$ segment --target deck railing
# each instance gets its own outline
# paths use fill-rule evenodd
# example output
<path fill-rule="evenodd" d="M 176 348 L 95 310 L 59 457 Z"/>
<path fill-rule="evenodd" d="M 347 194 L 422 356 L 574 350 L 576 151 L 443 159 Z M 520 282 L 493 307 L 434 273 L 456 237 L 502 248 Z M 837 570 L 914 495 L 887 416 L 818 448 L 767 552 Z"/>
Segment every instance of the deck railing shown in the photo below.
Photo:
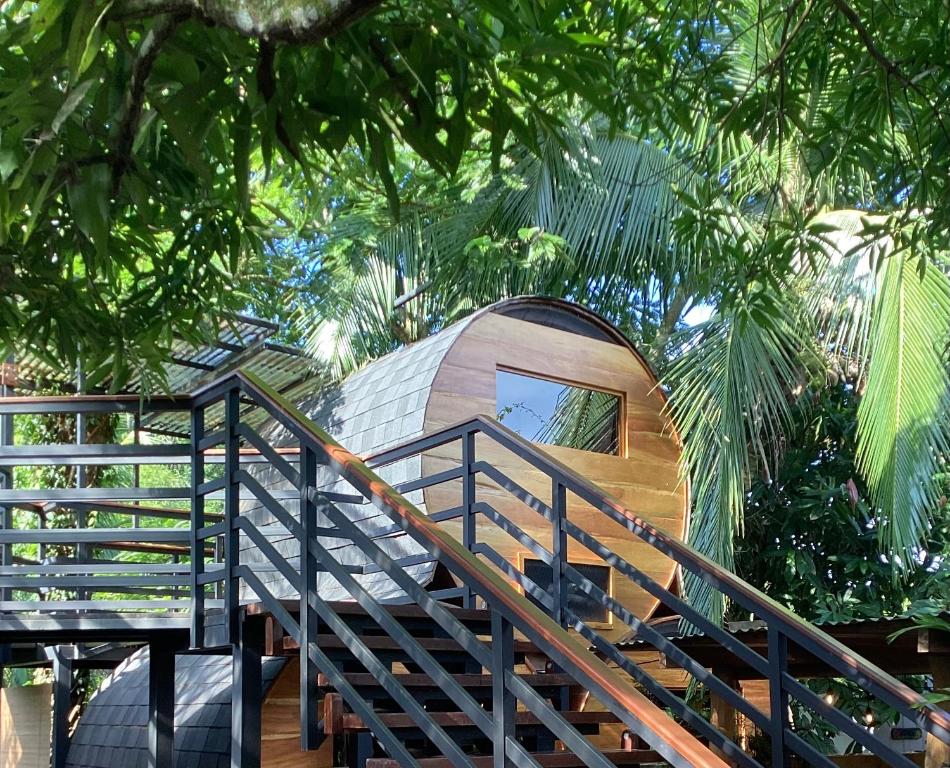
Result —
<path fill-rule="evenodd" d="M 606 757 L 514 674 L 512 644 L 515 631 L 535 645 L 673 765 L 762 765 L 704 717 L 635 663 L 628 653 L 575 613 L 568 598 L 572 590 L 583 594 L 770 736 L 776 766 L 797 755 L 811 765 L 826 767 L 834 764 L 799 735 L 789 712 L 802 706 L 891 765 L 908 768 L 914 764 L 874 732 L 828 702 L 792 674 L 787 663 L 789 646 L 827 666 L 828 676 L 847 679 L 944 742 L 950 743 L 950 717 L 923 697 L 677 539 L 664 533 L 536 446 L 489 418 L 476 418 L 362 460 L 347 451 L 287 401 L 251 375 L 235 372 L 188 397 L 148 401 L 121 397 L 17 398 L 0 399 L 0 416 L 29 413 L 88 413 L 172 409 L 190 412 L 192 441 L 168 446 L 17 446 L 0 448 L 0 466 L 189 463 L 190 482 L 174 488 L 3 489 L 0 507 L 52 504 L 79 512 L 103 507 L 120 516 L 182 518 L 184 510 L 161 507 L 168 500 L 187 501 L 190 520 L 175 528 L 141 527 L 0 530 L 5 557 L 0 570 L 0 589 L 37 597 L 0 600 L 0 610 L 19 612 L 80 611 L 188 611 L 194 648 L 207 646 L 207 618 L 223 610 L 226 643 L 241 648 L 245 605 L 250 593 L 299 645 L 301 656 L 301 718 L 305 746 L 318 744 L 315 686 L 318 672 L 330 680 L 391 755 L 407 766 L 416 763 L 372 708 L 346 680 L 316 642 L 318 629 L 336 634 L 455 766 L 470 766 L 471 761 L 316 590 L 318 574 L 330 575 L 429 676 L 444 682 L 472 723 L 497 744 L 496 764 L 532 762 L 514 736 L 514 706 L 518 701 L 588 765 L 606 768 Z M 770 681 L 770 713 L 763 712 L 581 572 L 566 556 L 570 541 L 713 639 L 741 665 Z M 632 538 L 641 540 L 767 624 L 769 643 L 765 656 L 707 618 L 584 528 L 571 509 L 593 509 Z M 484 711 L 390 615 L 360 579 L 381 571 L 470 654 L 474 665 L 492 670 L 497 688 L 493 710 Z M 391 487 L 376 474 L 389 465 L 452 445 L 458 460 L 450 468 Z M 550 568 L 551 588 L 545 590 L 499 553 L 485 529 L 501 532 Z M 539 497 L 479 455 L 489 442 L 549 481 L 549 495 Z M 505 493 L 533 512 L 550 533 L 540 542 L 485 499 L 484 489 Z M 442 593 L 427 592 L 405 569 L 428 558 L 440 561 L 462 586 Z M 457 619 L 441 600 L 454 599 L 487 607 L 492 613 L 490 637 L 479 637 Z M 402 495 L 439 486 L 453 489 L 459 504 L 429 516 Z M 12 546 L 28 543 L 69 550 L 66 560 L 13 560 Z M 250 505 L 264 510 L 296 551 L 289 556 L 249 515 Z M 386 538 L 403 534 L 415 541 L 423 554 L 400 558 L 387 553 Z M 345 538 L 363 557 L 362 564 L 342 563 L 325 540 Z M 359 506 L 372 506 L 385 520 L 370 530 L 352 521 Z M 278 447 L 258 429 L 262 413 L 284 428 L 284 439 Z M 298 595 L 295 607 L 280 599 L 269 586 L 276 575 Z M 284 480 L 265 489 L 252 467 L 262 462 Z M 149 555 L 132 562 L 118 560 L 117 551 Z M 447 521 L 462 529 L 458 539 L 440 524 Z M 348 490 L 326 486 L 326 473 Z M 253 559 L 241 542 L 253 544 Z"/>

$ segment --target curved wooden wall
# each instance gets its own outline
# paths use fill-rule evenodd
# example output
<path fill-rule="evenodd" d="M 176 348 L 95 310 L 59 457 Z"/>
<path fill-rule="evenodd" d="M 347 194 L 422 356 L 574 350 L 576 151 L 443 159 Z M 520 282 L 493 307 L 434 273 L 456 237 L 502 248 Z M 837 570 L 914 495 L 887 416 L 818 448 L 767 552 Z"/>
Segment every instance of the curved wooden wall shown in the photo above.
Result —
<path fill-rule="evenodd" d="M 618 394 L 623 398 L 624 426 L 621 455 L 616 456 L 545 445 L 543 449 L 623 501 L 630 509 L 675 536 L 685 537 L 690 493 L 679 472 L 680 443 L 664 414 L 664 399 L 649 368 L 629 345 L 617 338 L 616 343 L 504 315 L 490 309 L 469 322 L 446 353 L 432 383 L 425 415 L 425 432 L 432 432 L 479 413 L 496 416 L 496 369 L 520 372 Z M 576 498 L 568 496 L 568 517 L 664 586 L 671 585 L 677 570 L 672 562 Z M 487 480 L 479 480 L 477 498 L 487 501 L 550 549 L 551 529 L 545 520 Z M 495 464 L 544 502 L 551 502 L 550 481 L 502 448 L 477 443 L 476 456 Z M 613 578 L 614 596 L 639 617 L 649 617 L 659 602 L 624 579 Z M 488 541 L 511 562 L 519 567 L 527 550 L 488 522 L 478 527 L 477 538 Z M 458 504 L 461 490 L 459 483 L 426 490 L 425 501 L 429 513 Z M 430 474 L 460 463 L 458 446 L 447 446 L 424 455 L 423 474 Z M 573 540 L 568 549 L 569 560 L 584 563 L 604 563 Z M 551 301 L 552 311 L 584 313 L 580 308 Z M 621 635 L 626 628 L 614 624 L 607 636 Z M 460 537 L 460 523 L 446 523 L 452 527 Z M 590 315 L 592 329 L 598 320 Z"/>

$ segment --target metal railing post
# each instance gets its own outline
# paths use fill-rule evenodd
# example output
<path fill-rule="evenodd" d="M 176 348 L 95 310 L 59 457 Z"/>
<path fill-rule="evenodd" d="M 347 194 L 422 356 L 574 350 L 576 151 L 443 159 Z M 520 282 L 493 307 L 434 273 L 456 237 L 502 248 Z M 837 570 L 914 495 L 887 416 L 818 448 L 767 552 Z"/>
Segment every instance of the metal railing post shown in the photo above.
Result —
<path fill-rule="evenodd" d="M 13 382 L 14 359 L 11 354 L 4 363 L 0 363 L 0 397 L 12 397 L 15 393 Z M 12 447 L 14 443 L 14 418 L 12 414 L 2 414 L 0 418 L 0 447 Z M 0 467 L 0 489 L 11 490 L 14 484 L 14 475 L 12 467 Z M 13 507 L 3 505 L 0 509 L 0 526 L 8 530 L 14 527 Z M 13 544 L 4 543 L 0 549 L 0 564 L 8 566 L 13 564 Z M 12 594 L 12 590 L 5 587 L 0 590 L 0 601 L 10 601 Z"/>
<path fill-rule="evenodd" d="M 468 429 L 462 439 L 462 466 L 463 474 L 462 505 L 463 509 L 462 542 L 467 551 L 472 552 L 476 542 L 475 507 L 476 491 L 474 467 L 475 460 L 475 430 Z M 470 588 L 463 584 L 462 601 L 463 607 L 468 608 L 474 607 L 474 597 Z"/>
<path fill-rule="evenodd" d="M 240 390 L 235 386 L 225 394 L 225 411 L 224 510 L 225 530 L 224 577 L 224 602 L 228 642 L 233 645 L 239 641 L 240 633 L 240 600 L 239 579 L 236 574 L 236 569 L 240 562 L 240 546 L 239 533 L 236 529 L 237 518 L 240 512 L 240 491 L 239 478 L 240 460 L 238 427 L 240 416 Z"/>
<path fill-rule="evenodd" d="M 785 732 L 789 725 L 789 697 L 783 683 L 783 676 L 787 670 L 787 638 L 771 621 L 768 627 L 768 648 L 771 737 L 772 758 L 771 765 L 775 768 L 789 768 L 789 757 L 785 741 Z"/>
<path fill-rule="evenodd" d="M 555 479 L 552 483 L 552 509 L 553 513 L 552 526 L 552 587 L 553 617 L 561 626 L 566 626 L 567 592 L 567 582 L 564 572 L 564 567 L 567 557 L 567 536 L 564 523 L 566 516 L 566 487 Z"/>
<path fill-rule="evenodd" d="M 506 674 L 514 670 L 514 644 L 512 624 L 495 609 L 491 615 L 492 641 L 492 695 L 493 701 L 492 716 L 493 768 L 513 768 L 514 763 L 509 755 L 508 741 L 515 738 L 516 699 L 507 689 Z"/>
<path fill-rule="evenodd" d="M 202 648 L 204 644 L 205 610 L 205 591 L 201 578 L 205 571 L 204 540 L 198 536 L 205 525 L 205 500 L 203 495 L 199 493 L 199 487 L 205 480 L 204 454 L 199 448 L 199 444 L 204 435 L 204 406 L 198 406 L 193 409 L 191 416 L 191 525 L 190 538 L 191 558 L 190 581 L 192 607 L 191 614 L 191 648 Z"/>
<path fill-rule="evenodd" d="M 306 751 L 316 749 L 322 741 L 318 727 L 319 716 L 317 710 L 317 679 L 318 671 L 309 654 L 311 644 L 316 642 L 317 632 L 317 614 L 311 603 L 311 596 L 316 593 L 317 563 L 309 545 L 317 526 L 317 508 L 309 492 L 316 487 L 317 458 L 313 449 L 302 444 L 300 455 L 300 519 L 302 534 L 300 545 L 300 580 L 299 584 L 300 602 L 300 692 L 301 748 Z"/>

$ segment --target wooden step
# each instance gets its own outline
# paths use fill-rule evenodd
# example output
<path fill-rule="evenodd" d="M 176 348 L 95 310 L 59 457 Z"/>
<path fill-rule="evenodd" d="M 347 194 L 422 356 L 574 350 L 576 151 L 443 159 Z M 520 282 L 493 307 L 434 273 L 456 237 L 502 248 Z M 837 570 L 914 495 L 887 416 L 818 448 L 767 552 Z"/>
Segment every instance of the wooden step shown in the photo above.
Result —
<path fill-rule="evenodd" d="M 331 693 L 324 696 L 324 730 L 328 735 L 369 730 L 369 727 L 358 714 L 344 711 L 342 698 L 339 694 Z M 560 713 L 562 717 L 574 726 L 596 726 L 621 722 L 612 712 L 600 711 L 566 711 Z M 434 723 L 444 728 L 466 728 L 474 725 L 470 717 L 462 712 L 430 712 L 429 715 Z M 378 713 L 381 723 L 392 729 L 415 729 L 419 727 L 413 717 L 405 713 Z M 540 721 L 531 712 L 519 711 L 515 713 L 515 726 L 540 726 Z"/>
<path fill-rule="evenodd" d="M 571 676 L 563 674 L 543 673 L 541 674 L 524 674 L 519 676 L 524 682 L 534 688 L 540 688 L 566 686 L 572 686 L 576 683 Z M 394 674 L 397 681 L 407 688 L 441 688 L 439 684 L 433 681 L 431 677 L 425 674 L 414 673 Z M 465 688 L 492 687 L 493 677 L 487 674 L 453 674 L 453 679 Z M 380 683 L 374 675 L 367 673 L 347 673 L 343 675 L 349 683 L 355 687 L 380 687 Z M 318 686 L 328 688 L 333 687 L 324 675 L 320 674 L 318 678 Z"/>
<path fill-rule="evenodd" d="M 456 653 L 468 656 L 467 652 L 452 638 L 416 638 L 418 645 L 429 652 Z M 384 635 L 362 635 L 359 639 L 369 649 L 375 651 L 386 651 L 404 653 L 401 645 L 394 639 Z M 347 649 L 347 645 L 342 639 L 335 635 L 317 635 L 316 645 L 323 651 Z M 514 642 L 514 651 L 516 658 L 532 653 L 538 653 L 536 646 L 532 642 L 519 640 Z M 281 645 L 284 652 L 299 652 L 299 641 L 289 636 L 283 636 Z"/>
<path fill-rule="evenodd" d="M 636 766 L 663 762 L 662 758 L 653 750 L 608 750 L 601 753 L 616 766 Z M 533 753 L 533 757 L 542 768 L 583 768 L 586 764 L 577 756 L 569 752 L 553 752 L 549 753 Z M 431 757 L 418 759 L 419 768 L 452 768 L 452 764 L 446 757 Z M 396 760 L 389 758 L 370 758 L 366 763 L 366 768 L 401 768 Z M 489 755 L 469 757 L 473 768 L 494 768 L 493 757 Z"/>

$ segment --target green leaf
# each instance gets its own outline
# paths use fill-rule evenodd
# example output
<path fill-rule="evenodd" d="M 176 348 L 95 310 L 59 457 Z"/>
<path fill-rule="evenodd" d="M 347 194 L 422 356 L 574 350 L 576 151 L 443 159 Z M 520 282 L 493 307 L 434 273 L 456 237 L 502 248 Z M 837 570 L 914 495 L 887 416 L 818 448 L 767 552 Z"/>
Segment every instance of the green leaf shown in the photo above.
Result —
<path fill-rule="evenodd" d="M 111 175 L 109 167 L 105 165 L 98 165 L 84 169 L 78 182 L 67 186 L 67 195 L 74 223 L 85 236 L 91 240 L 98 252 L 103 255 L 107 248 L 110 226 L 110 210 L 109 195 L 111 187 Z"/>
<path fill-rule="evenodd" d="M 96 83 L 96 79 L 90 78 L 74 87 L 67 95 L 51 124 L 51 130 L 53 137 L 57 134 L 65 122 L 76 110 L 83 103 L 90 88 Z"/>

